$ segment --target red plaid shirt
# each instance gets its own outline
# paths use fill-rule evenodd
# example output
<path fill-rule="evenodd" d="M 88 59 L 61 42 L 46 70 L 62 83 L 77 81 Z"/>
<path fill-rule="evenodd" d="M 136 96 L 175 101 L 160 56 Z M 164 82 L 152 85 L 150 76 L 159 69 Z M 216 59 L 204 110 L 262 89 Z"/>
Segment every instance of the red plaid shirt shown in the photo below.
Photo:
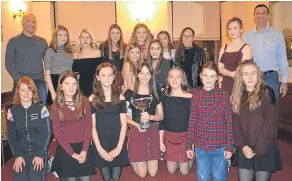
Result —
<path fill-rule="evenodd" d="M 186 146 L 187 150 L 191 150 L 192 143 L 196 147 L 209 151 L 217 149 L 224 146 L 226 147 L 225 150 L 231 152 L 233 151 L 233 147 L 232 120 L 232 112 L 230 104 L 230 96 L 217 87 L 209 91 L 202 89 L 192 96 L 192 103 L 190 115 L 189 126 L 187 134 Z"/>

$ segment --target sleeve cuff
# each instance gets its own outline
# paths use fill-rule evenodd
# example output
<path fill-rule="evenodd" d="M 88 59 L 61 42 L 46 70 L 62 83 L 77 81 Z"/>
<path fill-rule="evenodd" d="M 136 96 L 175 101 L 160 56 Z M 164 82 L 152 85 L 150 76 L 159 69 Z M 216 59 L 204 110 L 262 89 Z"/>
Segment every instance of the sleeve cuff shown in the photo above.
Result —
<path fill-rule="evenodd" d="M 288 76 L 282 76 L 281 78 L 281 82 L 286 83 L 288 82 Z"/>

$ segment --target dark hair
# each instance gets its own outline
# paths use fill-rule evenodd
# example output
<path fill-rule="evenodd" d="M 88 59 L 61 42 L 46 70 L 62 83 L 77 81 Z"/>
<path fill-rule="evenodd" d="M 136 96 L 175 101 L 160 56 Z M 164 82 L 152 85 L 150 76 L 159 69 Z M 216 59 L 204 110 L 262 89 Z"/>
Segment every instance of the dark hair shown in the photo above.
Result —
<path fill-rule="evenodd" d="M 234 17 L 229 20 L 228 21 L 226 25 L 226 29 L 228 30 L 229 25 L 233 22 L 237 22 L 242 30 L 243 26 L 243 24 L 240 18 L 236 17 Z"/>
<path fill-rule="evenodd" d="M 163 34 L 167 34 L 166 35 L 168 38 L 168 51 L 171 56 L 171 51 L 173 47 L 170 35 L 167 31 L 160 31 L 157 36 L 157 39 L 159 39 L 159 35 Z"/>
<path fill-rule="evenodd" d="M 177 46 L 175 52 L 175 60 L 179 59 L 181 57 L 185 58 L 184 57 L 184 47 L 182 39 L 183 34 L 186 30 L 190 30 L 192 32 L 193 36 L 195 36 L 195 32 L 191 27 L 187 27 L 183 29 L 180 35 Z"/>
<path fill-rule="evenodd" d="M 218 76 L 219 74 L 219 72 L 218 67 L 215 62 L 211 61 L 207 61 L 209 62 L 206 62 L 203 66 L 201 70 L 201 74 L 205 68 L 215 71 Z"/>
<path fill-rule="evenodd" d="M 153 59 L 150 53 L 150 48 L 152 44 L 157 43 L 158 43 L 161 48 L 161 52 L 159 57 L 158 60 L 159 58 L 157 65 L 153 71 L 155 72 L 153 73 L 157 73 L 159 71 L 161 63 L 163 60 L 163 46 L 160 40 L 156 39 L 155 39 L 151 41 L 148 47 L 147 54 L 147 59 L 148 63 L 150 63 L 152 67 Z"/>
<path fill-rule="evenodd" d="M 145 67 L 149 70 L 151 76 L 150 80 L 148 84 L 149 92 L 149 94 L 154 94 L 154 98 L 157 100 L 159 100 L 157 92 L 156 83 L 153 73 L 153 69 L 151 64 L 147 62 L 143 62 L 145 63 L 142 63 L 140 67 L 137 70 L 137 75 L 141 72 L 142 68 Z M 134 88 L 134 92 L 133 95 L 134 97 L 137 93 L 139 89 L 140 83 L 139 77 L 137 76 L 136 77 Z"/>
<path fill-rule="evenodd" d="M 254 14 L 255 16 L 255 12 L 257 8 L 261 7 L 265 7 L 267 10 L 268 15 L 270 12 L 269 13 L 269 8 L 264 4 L 261 4 L 257 5 L 254 9 Z"/>
<path fill-rule="evenodd" d="M 108 62 L 106 62 L 101 64 L 96 68 L 96 72 L 94 76 L 93 91 L 94 98 L 93 99 L 93 105 L 95 108 L 102 109 L 104 108 L 104 104 L 105 100 L 104 91 L 100 82 L 97 78 L 97 74 L 98 76 L 102 68 L 104 68 L 109 67 L 113 69 L 113 76 L 115 76 L 116 72 L 116 68 L 110 63 Z M 115 78 L 111 86 L 111 101 L 114 106 L 117 107 L 120 105 L 120 94 Z"/>

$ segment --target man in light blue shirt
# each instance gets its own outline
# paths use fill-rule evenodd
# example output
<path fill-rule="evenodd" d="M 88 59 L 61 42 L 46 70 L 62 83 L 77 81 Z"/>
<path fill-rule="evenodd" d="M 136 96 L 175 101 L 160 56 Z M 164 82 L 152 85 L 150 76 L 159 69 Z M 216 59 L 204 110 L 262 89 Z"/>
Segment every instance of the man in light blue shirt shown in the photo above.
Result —
<path fill-rule="evenodd" d="M 274 89 L 277 99 L 281 93 L 283 98 L 286 94 L 288 89 L 287 83 L 289 75 L 288 68 L 288 62 L 287 58 L 285 42 L 283 34 L 281 32 L 274 29 L 267 24 L 270 18 L 268 6 L 261 4 L 255 7 L 254 12 L 254 16 L 256 23 L 256 27 L 248 32 L 243 36 L 243 40 L 251 46 L 252 50 L 252 55 L 254 60 L 260 68 L 263 73 L 263 77 L 266 83 L 267 83 Z M 281 86 L 279 82 L 278 71 L 280 72 L 281 78 Z"/>

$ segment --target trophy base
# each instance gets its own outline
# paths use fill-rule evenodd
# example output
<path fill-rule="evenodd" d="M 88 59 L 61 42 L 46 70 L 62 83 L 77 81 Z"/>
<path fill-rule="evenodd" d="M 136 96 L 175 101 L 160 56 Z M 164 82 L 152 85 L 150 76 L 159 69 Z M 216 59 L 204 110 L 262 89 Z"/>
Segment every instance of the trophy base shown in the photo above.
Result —
<path fill-rule="evenodd" d="M 150 128 L 151 124 L 150 126 L 150 121 L 146 121 L 148 122 L 140 122 L 140 128 L 142 129 L 146 129 Z"/>

